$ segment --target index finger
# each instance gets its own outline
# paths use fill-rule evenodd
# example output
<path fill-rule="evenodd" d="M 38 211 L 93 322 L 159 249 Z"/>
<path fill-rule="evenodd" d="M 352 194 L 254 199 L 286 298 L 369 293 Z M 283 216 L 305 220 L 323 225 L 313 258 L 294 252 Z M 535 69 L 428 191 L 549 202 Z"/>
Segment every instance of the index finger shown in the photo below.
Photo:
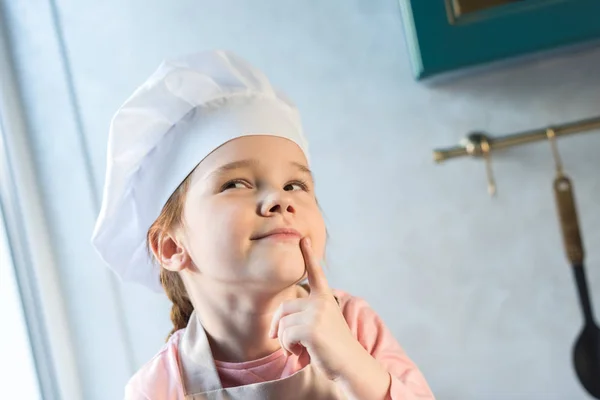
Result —
<path fill-rule="evenodd" d="M 324 272 L 312 249 L 312 244 L 309 238 L 303 238 L 301 242 L 300 242 L 308 278 L 308 282 L 312 293 L 318 293 L 329 292 L 329 286 Z"/>

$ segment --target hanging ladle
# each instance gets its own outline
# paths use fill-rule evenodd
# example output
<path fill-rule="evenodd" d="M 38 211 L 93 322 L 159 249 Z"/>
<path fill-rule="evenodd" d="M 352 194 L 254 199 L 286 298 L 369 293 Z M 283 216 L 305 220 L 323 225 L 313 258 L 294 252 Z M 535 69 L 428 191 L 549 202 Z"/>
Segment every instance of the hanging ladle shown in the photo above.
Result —
<path fill-rule="evenodd" d="M 594 321 L 593 313 L 584 270 L 584 251 L 580 233 L 572 184 L 569 178 L 563 173 L 562 166 L 555 141 L 555 132 L 551 129 L 547 129 L 547 135 L 551 144 L 556 164 L 557 175 L 554 181 L 554 191 L 567 259 L 571 262 L 577 287 L 585 324 L 574 345 L 573 352 L 573 361 L 575 370 L 582 385 L 593 397 L 600 399 L 600 329 Z"/>

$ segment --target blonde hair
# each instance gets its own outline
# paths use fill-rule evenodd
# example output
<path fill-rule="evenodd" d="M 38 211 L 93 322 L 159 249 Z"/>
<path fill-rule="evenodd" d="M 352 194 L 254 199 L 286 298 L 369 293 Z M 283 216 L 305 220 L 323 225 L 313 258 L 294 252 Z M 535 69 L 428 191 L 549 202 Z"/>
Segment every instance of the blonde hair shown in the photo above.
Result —
<path fill-rule="evenodd" d="M 153 256 L 151 249 L 154 248 L 158 250 L 158 260 L 159 264 L 162 257 L 160 243 L 166 233 L 172 231 L 177 227 L 183 225 L 183 210 L 188 189 L 190 185 L 190 174 L 174 192 L 167 201 L 159 216 L 149 229 L 147 235 L 147 244 L 149 253 Z M 171 335 L 177 331 L 186 327 L 188 323 L 194 308 L 181 278 L 178 272 L 166 270 L 161 264 L 160 273 L 160 281 L 165 291 L 167 296 L 173 303 L 170 314 L 170 318 L 173 324 L 173 328 L 166 338 L 167 342 Z"/>

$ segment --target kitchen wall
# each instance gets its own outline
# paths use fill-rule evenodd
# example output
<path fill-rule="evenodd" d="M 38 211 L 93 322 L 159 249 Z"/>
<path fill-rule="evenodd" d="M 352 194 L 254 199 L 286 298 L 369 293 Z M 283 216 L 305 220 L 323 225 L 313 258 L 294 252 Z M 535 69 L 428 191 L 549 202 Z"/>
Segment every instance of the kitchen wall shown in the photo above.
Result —
<path fill-rule="evenodd" d="M 104 268 L 88 243 L 99 206 L 104 174 L 108 125 L 115 110 L 164 58 L 209 48 L 232 49 L 259 67 L 296 102 L 301 111 L 311 147 L 320 200 L 331 236 L 328 274 L 331 284 L 366 299 L 384 320 L 409 355 L 419 365 L 439 399 L 588 399 L 571 368 L 571 345 L 583 324 L 571 272 L 564 256 L 552 195 L 553 162 L 548 144 L 531 145 L 492 156 L 499 194 L 494 199 L 487 196 L 484 164 L 465 158 L 437 166 L 432 160 L 432 148 L 455 145 L 465 132 L 479 128 L 498 135 L 600 115 L 600 51 L 597 47 L 497 67 L 433 85 L 413 81 L 397 2 L 393 0 L 266 1 L 213 1 L 105 0 L 101 2 L 66 0 L 2 1 L 1 11 L 14 62 L 64 297 L 84 399 L 119 399 L 127 379 L 159 350 L 170 328 L 167 299 L 136 285 L 120 283 Z M 587 255 L 588 278 L 597 311 L 600 305 L 600 131 L 558 140 L 566 171 L 573 178 Z"/>

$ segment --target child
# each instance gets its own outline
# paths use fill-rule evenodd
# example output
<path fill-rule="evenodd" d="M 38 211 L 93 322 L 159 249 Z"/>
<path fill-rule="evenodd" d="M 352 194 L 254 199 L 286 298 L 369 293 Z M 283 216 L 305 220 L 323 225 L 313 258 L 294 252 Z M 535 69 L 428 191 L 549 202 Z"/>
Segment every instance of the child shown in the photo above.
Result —
<path fill-rule="evenodd" d="M 309 168 L 307 147 L 297 110 L 282 94 L 274 90 L 264 75 L 233 54 L 222 51 L 201 53 L 164 63 L 121 107 L 111 123 L 108 147 L 107 174 L 101 209 L 92 242 L 106 263 L 125 280 L 136 281 L 165 292 L 173 303 L 171 317 L 174 327 L 163 349 L 134 375 L 126 387 L 125 399 L 148 400 L 195 399 L 434 399 L 426 381 L 373 310 L 361 299 L 329 287 L 319 262 L 325 254 L 326 228 L 316 199 L 314 181 Z"/>

